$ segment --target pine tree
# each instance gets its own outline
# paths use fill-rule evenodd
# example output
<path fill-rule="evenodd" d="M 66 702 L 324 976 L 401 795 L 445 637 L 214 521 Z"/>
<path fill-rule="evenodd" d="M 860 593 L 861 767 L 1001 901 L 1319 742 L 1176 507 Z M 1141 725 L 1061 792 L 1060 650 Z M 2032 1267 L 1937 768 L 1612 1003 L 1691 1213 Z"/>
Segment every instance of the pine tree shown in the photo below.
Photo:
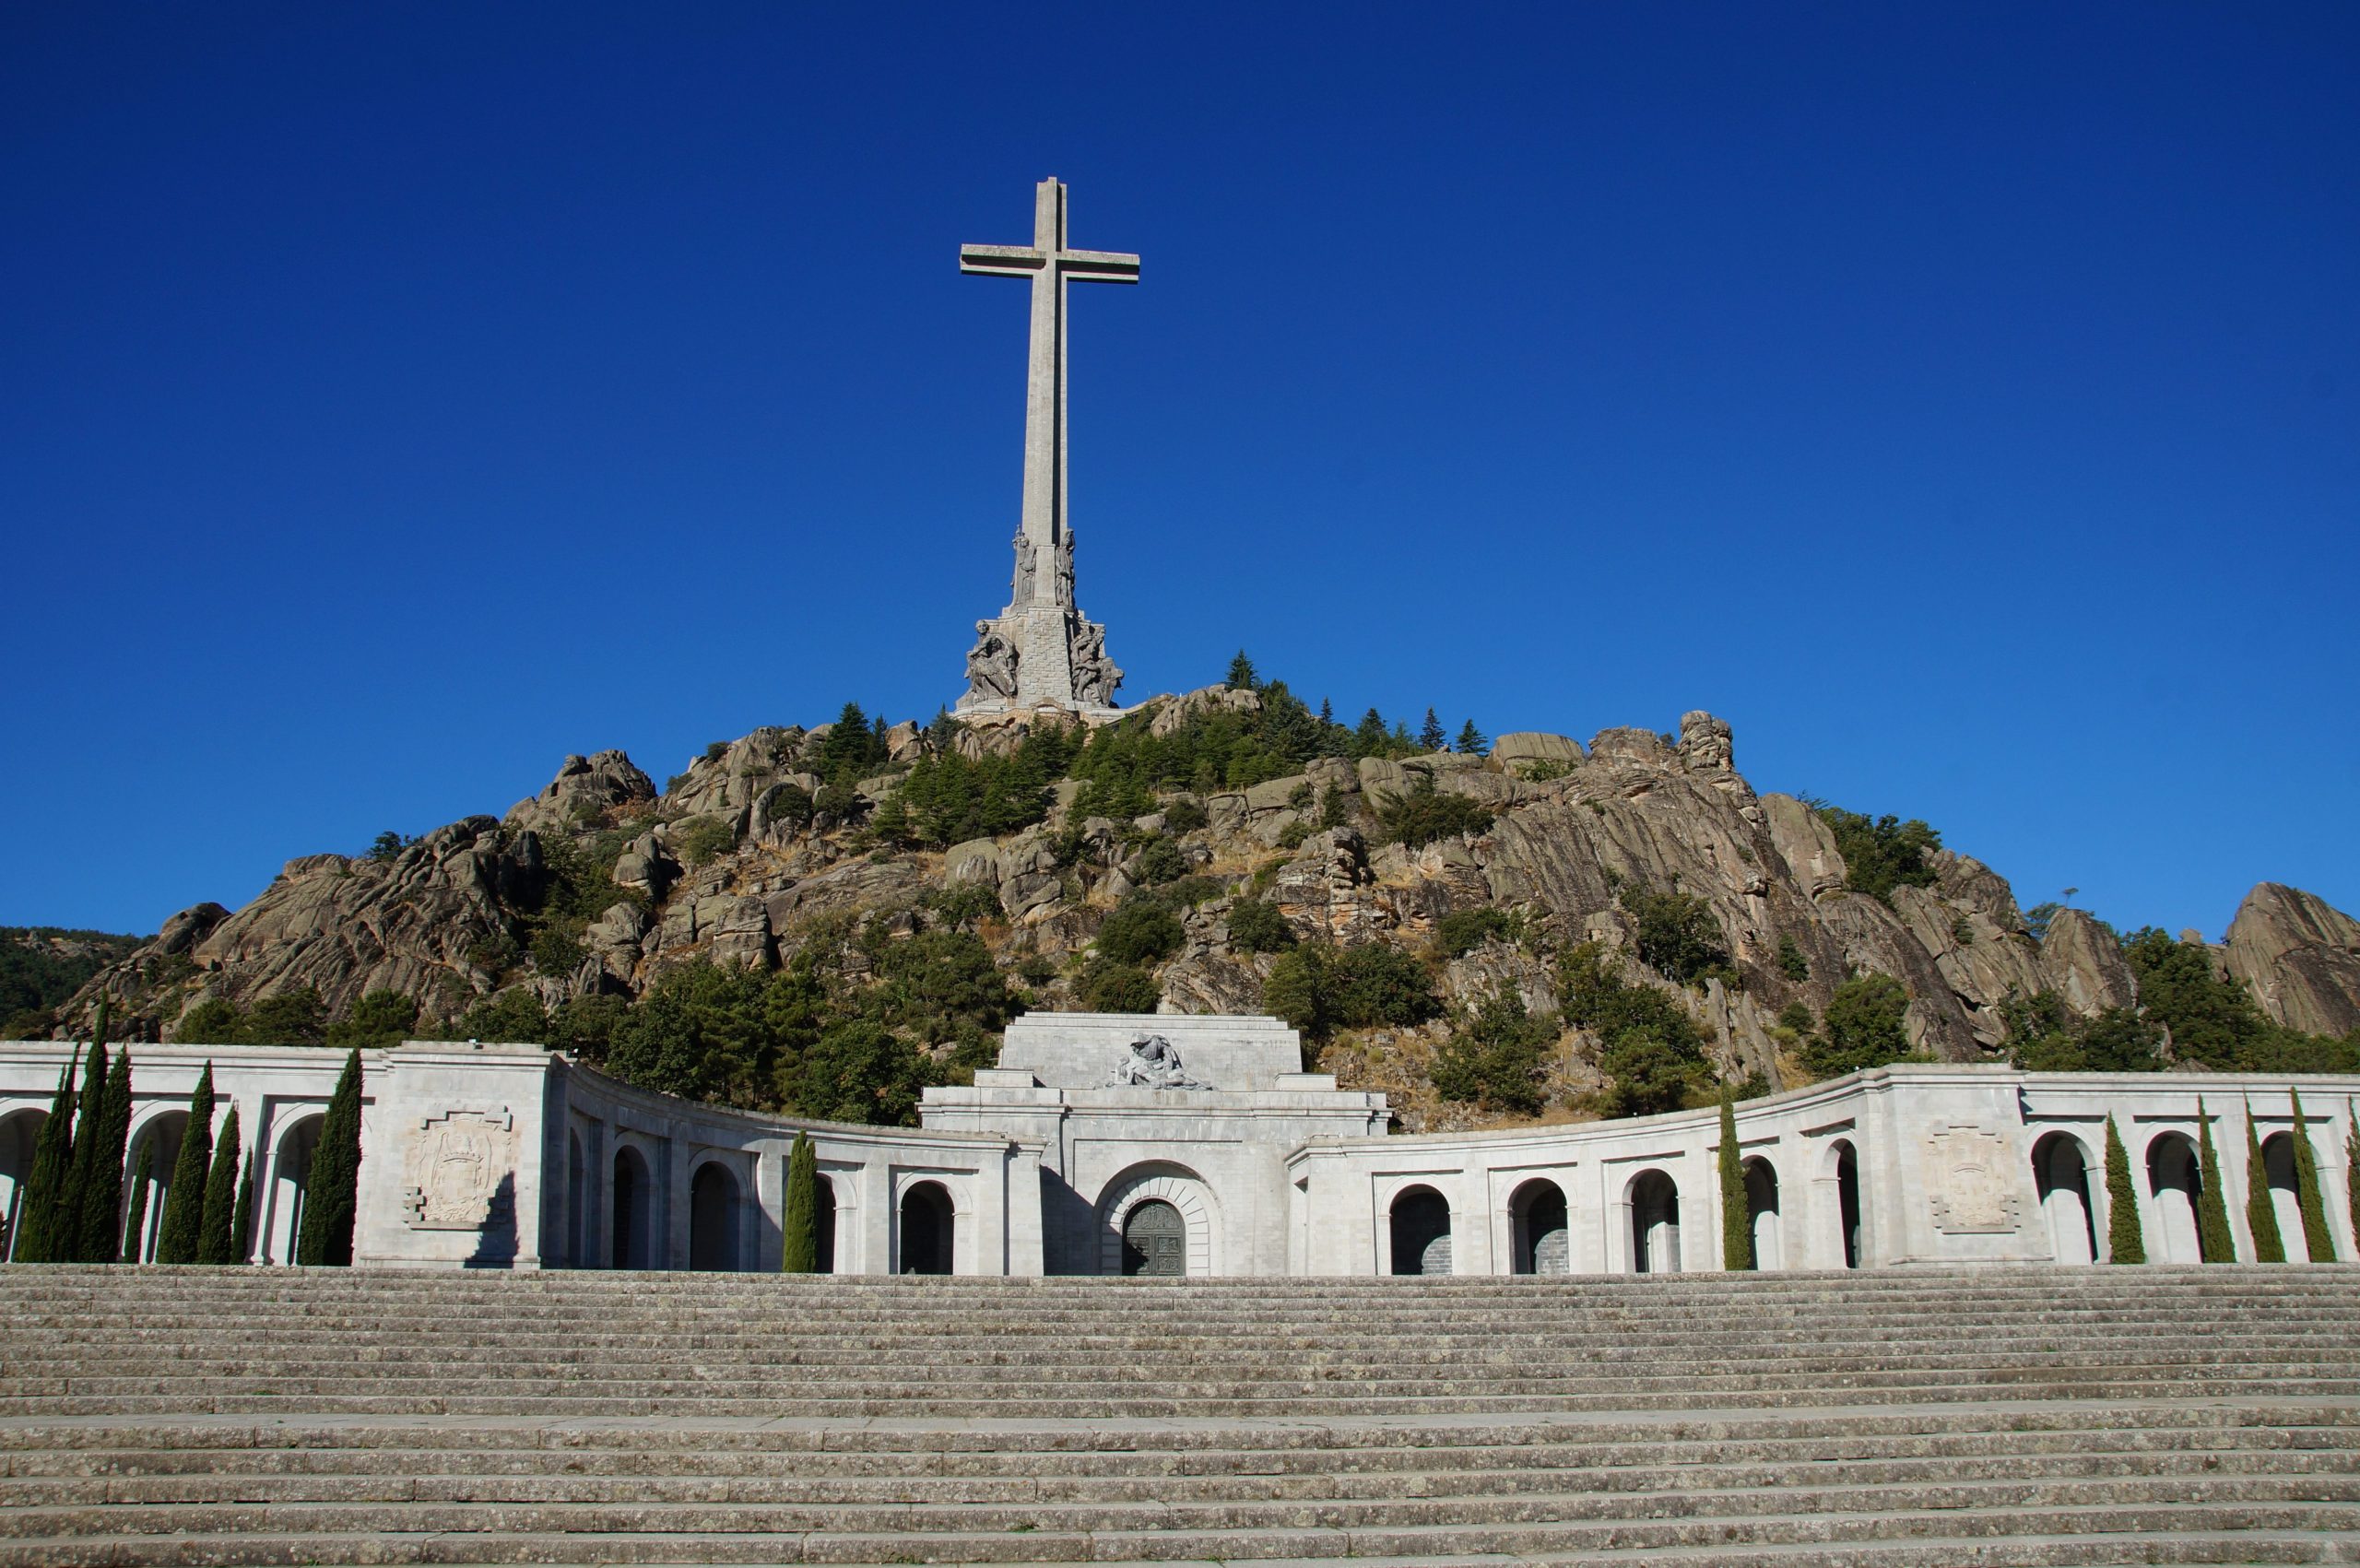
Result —
<path fill-rule="evenodd" d="M 2200 1190 L 2198 1196 L 2198 1216 L 2200 1256 L 2204 1263 L 2235 1263 L 2236 1259 L 2234 1233 L 2230 1225 L 2209 1117 L 2200 1097 L 2198 1111 L 2200 1128 Z"/>
<path fill-rule="evenodd" d="M 79 1059 L 77 1052 L 62 1068 L 48 1116 L 36 1138 L 33 1158 L 18 1206 L 18 1227 L 11 1256 L 18 1262 L 48 1262 L 56 1259 L 57 1199 L 68 1174 L 75 1102 L 73 1077 Z"/>
<path fill-rule="evenodd" d="M 1434 709 L 1430 707 L 1426 710 L 1419 738 L 1420 748 L 1426 752 L 1433 753 L 1444 751 L 1446 748 L 1446 733 Z"/>
<path fill-rule="evenodd" d="M 49 1259 L 54 1262 L 86 1262 L 82 1245 L 82 1218 L 86 1193 L 96 1181 L 109 1056 L 104 1042 L 103 1007 L 92 1044 L 84 1058 L 83 1084 L 76 1101 L 77 1114 L 64 1178 L 56 1194 L 48 1225 Z"/>
<path fill-rule="evenodd" d="M 790 1150 L 784 1200 L 782 1271 L 787 1273 L 811 1273 L 817 1270 L 817 1198 L 818 1178 L 815 1149 L 807 1135 L 798 1131 Z"/>
<path fill-rule="evenodd" d="M 1735 1126 L 1732 1098 L 1725 1084 L 1721 1091 L 1718 1166 L 1723 1232 L 1723 1269 L 1729 1271 L 1752 1271 L 1757 1267 L 1752 1231 L 1752 1218 Z"/>
<path fill-rule="evenodd" d="M 120 1224 L 129 1127 L 132 1112 L 130 1055 L 126 1048 L 116 1052 L 101 1094 L 91 1173 L 84 1180 L 79 1209 L 77 1256 L 86 1263 L 111 1264 L 119 1260 L 122 1232 Z"/>
<path fill-rule="evenodd" d="M 233 1225 L 237 1191 L 237 1174 L 241 1148 L 238 1106 L 232 1102 L 217 1140 L 217 1148 L 206 1183 L 196 1261 L 201 1264 L 222 1265 L 238 1261 L 234 1249 Z"/>
<path fill-rule="evenodd" d="M 362 1072 L 357 1049 L 350 1054 L 332 1095 L 312 1163 L 296 1258 L 300 1265 L 313 1267 L 343 1267 L 351 1264 L 360 1147 L 360 1098 Z"/>
<path fill-rule="evenodd" d="M 206 1064 L 192 1097 L 189 1115 L 159 1221 L 156 1261 L 166 1265 L 196 1262 L 201 1233 L 205 1191 L 213 1152 L 212 1121 L 215 1101 L 211 1063 Z"/>
<path fill-rule="evenodd" d="M 2299 1207 L 2308 1260 L 2316 1262 L 2334 1261 L 2336 1252 L 2326 1216 L 2315 1153 L 2307 1130 L 2298 1093 L 2290 1090 L 2293 1118 L 2294 1153 Z"/>
<path fill-rule="evenodd" d="M 144 1235 L 152 1181 L 153 1162 L 153 1139 L 142 1143 L 132 1185 L 128 1211 L 121 1243 L 120 1260 L 135 1264 L 142 1261 Z"/>
<path fill-rule="evenodd" d="M 1470 718 L 1463 725 L 1457 741 L 1457 751 L 1466 755 L 1482 755 L 1490 743 Z"/>
<path fill-rule="evenodd" d="M 1256 668 L 1253 662 L 1242 647 L 1234 656 L 1230 666 L 1225 683 L 1230 690 L 1257 690 L 1259 684 Z"/>
<path fill-rule="evenodd" d="M 2142 1226 L 2127 1152 L 2112 1115 L 2106 1118 L 2105 1155 L 2109 1213 L 2109 1261 L 2117 1265 L 2146 1263 Z"/>
<path fill-rule="evenodd" d="M 2265 1159 L 2254 1125 L 2248 1101 L 2245 1106 L 2245 1121 L 2248 1145 L 2246 1214 L 2248 1230 L 2254 1242 L 2255 1260 L 2261 1263 L 2283 1263 L 2283 1244 L 2272 1205 Z"/>
<path fill-rule="evenodd" d="M 232 1262 L 248 1263 L 252 1257 L 252 1229 L 255 1177 L 255 1151 L 250 1149 L 243 1157 L 231 1224 Z"/>

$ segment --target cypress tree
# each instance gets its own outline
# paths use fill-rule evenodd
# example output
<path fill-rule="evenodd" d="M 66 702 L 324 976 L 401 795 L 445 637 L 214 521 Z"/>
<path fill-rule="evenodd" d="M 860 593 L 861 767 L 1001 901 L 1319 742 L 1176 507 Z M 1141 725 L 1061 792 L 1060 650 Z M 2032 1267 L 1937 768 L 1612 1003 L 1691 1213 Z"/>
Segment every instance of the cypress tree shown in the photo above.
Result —
<path fill-rule="evenodd" d="M 2198 1197 L 2198 1223 L 2201 1259 L 2206 1263 L 2235 1263 L 2236 1259 L 2234 1233 L 2229 1223 L 2214 1144 L 2210 1130 L 2210 1120 L 2200 1097 L 2198 1120 L 2200 1124 L 2200 1191 Z"/>
<path fill-rule="evenodd" d="M 790 1152 L 784 1201 L 782 1272 L 810 1273 L 817 1269 L 817 1180 L 816 1152 L 808 1136 L 798 1131 Z"/>
<path fill-rule="evenodd" d="M 205 1186 L 196 1263 L 220 1266 L 238 1261 L 234 1249 L 233 1228 L 238 1167 L 241 1147 L 238 1107 L 233 1102 L 223 1123 Z"/>
<path fill-rule="evenodd" d="M 128 1212 L 123 1234 L 120 1257 L 123 1262 L 136 1263 L 142 1262 L 145 1226 L 152 1180 L 154 1143 L 151 1139 L 143 1143 L 133 1180 Z"/>
<path fill-rule="evenodd" d="M 2246 1218 L 2254 1244 L 2257 1263 L 2283 1263 L 2283 1244 L 2272 1201 L 2265 1159 L 2252 1119 L 2249 1102 L 2245 1103 L 2248 1152 L 2248 1189 Z"/>
<path fill-rule="evenodd" d="M 91 1169 L 81 1185 L 77 1255 L 85 1263 L 112 1264 L 118 1260 L 122 1232 L 120 1225 L 127 1141 L 132 1110 L 130 1057 L 127 1049 L 117 1051 L 104 1084 L 98 1116 Z M 77 1142 L 77 1164 L 83 1151 Z"/>
<path fill-rule="evenodd" d="M 101 1015 L 91 1047 L 84 1057 L 83 1082 L 76 1100 L 77 1118 L 64 1177 L 54 1197 L 48 1232 L 51 1262 L 83 1262 L 81 1221 L 85 1194 L 95 1179 L 109 1056 L 103 1039 L 103 1019 Z"/>
<path fill-rule="evenodd" d="M 1756 1267 L 1749 1205 L 1734 1121 L 1733 1103 L 1726 1084 L 1721 1091 L 1718 1166 L 1723 1238 L 1723 1269 L 1729 1271 L 1751 1271 Z"/>
<path fill-rule="evenodd" d="M 213 1150 L 212 1120 L 215 1101 L 211 1064 L 206 1063 L 192 1097 L 189 1117 L 169 1185 L 159 1225 L 156 1261 L 167 1265 L 196 1262 L 201 1233 L 205 1193 Z"/>
<path fill-rule="evenodd" d="M 309 1175 L 296 1262 L 306 1267 L 344 1267 L 351 1263 L 360 1147 L 360 1096 L 362 1075 L 357 1048 L 350 1053 L 330 1101 Z"/>
<path fill-rule="evenodd" d="M 252 1256 L 252 1225 L 255 1176 L 255 1150 L 250 1149 L 243 1154 L 242 1173 L 238 1185 L 231 1228 L 232 1262 L 248 1263 Z"/>
<path fill-rule="evenodd" d="M 2306 1127 L 2298 1092 L 2290 1090 L 2293 1121 L 2294 1153 L 2299 1207 L 2307 1258 L 2313 1262 L 2334 1261 L 2336 1253 L 2325 1213 L 2315 1153 Z"/>
<path fill-rule="evenodd" d="M 57 1199 L 68 1175 L 75 1100 L 73 1076 L 79 1055 L 72 1055 L 62 1068 L 48 1116 L 36 1138 L 34 1154 L 18 1208 L 18 1228 L 12 1250 L 12 1257 L 18 1262 L 45 1262 L 56 1260 Z"/>
<path fill-rule="evenodd" d="M 2142 1227 L 2127 1153 L 2113 1118 L 2109 1114 L 2106 1126 L 2106 1180 L 2109 1207 L 2109 1260 L 2115 1264 L 2142 1264 L 2146 1261 Z"/>

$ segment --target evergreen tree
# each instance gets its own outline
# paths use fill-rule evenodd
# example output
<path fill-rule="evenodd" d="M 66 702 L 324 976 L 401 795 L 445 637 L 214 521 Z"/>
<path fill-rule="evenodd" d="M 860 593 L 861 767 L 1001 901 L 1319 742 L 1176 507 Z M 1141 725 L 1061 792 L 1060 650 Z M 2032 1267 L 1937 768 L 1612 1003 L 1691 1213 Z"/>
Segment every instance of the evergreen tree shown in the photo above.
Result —
<path fill-rule="evenodd" d="M 126 1048 L 116 1052 L 100 1097 L 90 1173 L 83 1179 L 79 1213 L 77 1256 L 86 1263 L 111 1264 L 118 1261 L 122 1232 L 120 1225 L 128 1133 L 132 1112 L 130 1056 Z"/>
<path fill-rule="evenodd" d="M 1751 1213 L 1735 1126 L 1732 1098 L 1725 1084 L 1720 1094 L 1718 1166 L 1723 1232 L 1723 1269 L 1729 1271 L 1752 1271 L 1757 1267 L 1752 1240 Z"/>
<path fill-rule="evenodd" d="M 817 1198 L 818 1178 L 815 1150 L 808 1136 L 798 1131 L 791 1147 L 784 1201 L 782 1272 L 806 1275 L 817 1270 Z"/>
<path fill-rule="evenodd" d="M 2248 1102 L 2244 1103 L 2248 1148 L 2246 1218 L 2255 1250 L 2255 1261 L 2262 1263 L 2283 1263 L 2283 1245 L 2272 1200 L 2265 1159 Z"/>
<path fill-rule="evenodd" d="M 1225 682 L 1227 688 L 1233 690 L 1257 690 L 1259 684 L 1255 665 L 1242 647 L 1232 660 Z"/>
<path fill-rule="evenodd" d="M 2215 1149 L 2203 1102 L 2200 1097 L 2198 1111 L 2200 1128 L 2200 1189 L 2198 1199 L 2200 1256 L 2204 1263 L 2235 1263 L 2236 1259 L 2234 1233 L 2229 1223 Z"/>
<path fill-rule="evenodd" d="M 1430 707 L 1426 710 L 1419 738 L 1419 745 L 1423 751 L 1432 753 L 1445 751 L 1447 744 L 1445 731 L 1434 709 Z"/>
<path fill-rule="evenodd" d="M 76 1100 L 77 1119 L 64 1178 L 54 1197 L 47 1232 L 50 1262 L 85 1262 L 82 1245 L 82 1218 L 85 1194 L 96 1180 L 109 1055 L 104 1044 L 103 1007 L 91 1047 L 85 1056 L 82 1087 Z"/>
<path fill-rule="evenodd" d="M 156 1261 L 164 1264 L 195 1263 L 201 1236 L 205 1191 L 213 1152 L 212 1121 L 215 1102 L 211 1064 L 207 1063 L 193 1093 L 189 1116 L 159 1220 Z"/>
<path fill-rule="evenodd" d="M 2293 1118 L 2294 1153 L 2299 1207 L 2308 1260 L 2316 1262 L 2334 1261 L 2335 1254 L 2332 1237 L 2326 1217 L 2315 1154 L 2305 1124 L 2298 1092 L 2290 1090 Z"/>
<path fill-rule="evenodd" d="M 132 1263 L 142 1262 L 144 1234 L 152 1181 L 154 1143 L 151 1139 L 143 1143 L 133 1180 L 126 1220 L 121 1241 L 120 1261 Z"/>
<path fill-rule="evenodd" d="M 62 1068 L 49 1114 L 36 1138 L 33 1159 L 18 1206 L 18 1227 L 11 1256 L 18 1262 L 45 1262 L 56 1260 L 57 1200 L 68 1176 L 75 1101 L 73 1076 L 79 1058 L 77 1052 Z"/>
<path fill-rule="evenodd" d="M 252 1258 L 252 1226 L 255 1177 L 255 1153 L 250 1149 L 244 1154 L 231 1224 L 232 1262 L 246 1263 Z"/>
<path fill-rule="evenodd" d="M 2113 1264 L 2143 1264 L 2146 1260 L 2142 1233 L 2127 1152 L 2112 1115 L 2106 1118 L 2105 1155 L 2109 1213 L 2108 1257 Z"/>
<path fill-rule="evenodd" d="M 220 1265 L 237 1262 L 233 1230 L 241 1143 L 238 1108 L 233 1102 L 220 1131 L 205 1189 L 196 1261 L 201 1264 Z"/>
<path fill-rule="evenodd" d="M 351 1263 L 360 1147 L 360 1114 L 361 1067 L 357 1049 L 349 1054 L 331 1099 L 311 1167 L 296 1261 L 302 1266 L 344 1267 Z"/>
<path fill-rule="evenodd" d="M 1463 725 L 1457 741 L 1457 751 L 1466 755 L 1482 755 L 1490 743 L 1469 718 Z"/>

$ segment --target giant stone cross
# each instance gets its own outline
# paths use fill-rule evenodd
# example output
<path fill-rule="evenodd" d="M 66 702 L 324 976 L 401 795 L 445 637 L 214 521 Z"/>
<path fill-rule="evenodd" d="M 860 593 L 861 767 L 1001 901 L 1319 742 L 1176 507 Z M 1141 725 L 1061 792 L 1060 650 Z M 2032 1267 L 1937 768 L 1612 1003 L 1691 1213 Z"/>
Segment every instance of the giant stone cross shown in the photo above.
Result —
<path fill-rule="evenodd" d="M 1104 653 L 1104 627 L 1083 619 L 1074 599 L 1073 542 L 1067 497 L 1066 284 L 1068 280 L 1135 283 L 1140 268 L 1137 255 L 1069 249 L 1067 244 L 1067 187 L 1053 176 L 1036 187 L 1034 238 L 1032 246 L 962 246 L 962 272 L 1028 278 L 1032 287 L 1024 477 L 1011 599 L 999 619 L 977 622 L 978 642 L 968 656 L 969 689 L 955 706 L 960 713 L 1007 713 L 1048 706 L 1072 711 L 1110 712 L 1123 674 Z"/>

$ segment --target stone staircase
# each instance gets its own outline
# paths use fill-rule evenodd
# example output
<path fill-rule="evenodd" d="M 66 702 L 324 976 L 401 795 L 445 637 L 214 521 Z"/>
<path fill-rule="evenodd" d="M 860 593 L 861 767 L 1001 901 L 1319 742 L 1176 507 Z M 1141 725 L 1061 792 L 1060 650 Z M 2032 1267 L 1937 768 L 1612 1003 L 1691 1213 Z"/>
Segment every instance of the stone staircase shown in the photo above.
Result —
<path fill-rule="evenodd" d="M 1361 1559 L 1835 1564 L 2360 1562 L 2360 1268 L 1898 1269 L 1850 1275 L 1171 1282 L 130 1268 L 0 1267 L 0 1565 L 142 1562 L 849 1562 Z"/>

